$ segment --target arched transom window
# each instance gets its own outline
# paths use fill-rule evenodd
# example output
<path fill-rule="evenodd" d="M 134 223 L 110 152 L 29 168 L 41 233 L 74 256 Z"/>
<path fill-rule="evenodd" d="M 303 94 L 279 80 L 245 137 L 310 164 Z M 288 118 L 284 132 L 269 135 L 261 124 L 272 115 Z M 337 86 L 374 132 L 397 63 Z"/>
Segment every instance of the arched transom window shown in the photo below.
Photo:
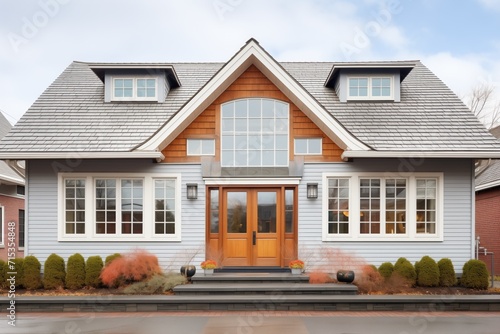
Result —
<path fill-rule="evenodd" d="M 221 167 L 265 167 L 288 166 L 289 148 L 289 104 L 277 100 L 257 98 L 235 100 L 221 105 Z"/>

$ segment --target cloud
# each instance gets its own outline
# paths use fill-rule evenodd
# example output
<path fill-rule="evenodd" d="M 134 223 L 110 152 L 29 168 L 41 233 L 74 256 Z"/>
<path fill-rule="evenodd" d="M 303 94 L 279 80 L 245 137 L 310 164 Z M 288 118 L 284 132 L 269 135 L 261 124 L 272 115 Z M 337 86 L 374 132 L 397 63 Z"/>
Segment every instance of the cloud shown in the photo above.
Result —
<path fill-rule="evenodd" d="M 479 3 L 489 9 L 493 9 L 500 10 L 500 0 L 478 0 Z"/>

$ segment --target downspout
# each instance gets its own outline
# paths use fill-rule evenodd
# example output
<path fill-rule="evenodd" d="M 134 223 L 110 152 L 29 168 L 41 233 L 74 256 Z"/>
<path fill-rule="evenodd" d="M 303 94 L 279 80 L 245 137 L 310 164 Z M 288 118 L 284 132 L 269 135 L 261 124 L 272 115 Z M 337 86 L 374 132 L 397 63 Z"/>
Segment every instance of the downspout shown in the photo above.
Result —
<path fill-rule="evenodd" d="M 471 159 L 471 178 L 470 176 L 471 182 L 471 242 L 470 240 L 471 249 L 470 258 L 473 259 L 475 254 L 475 247 L 472 247 L 472 245 L 475 245 L 476 239 L 475 234 L 475 230 L 476 216 L 475 211 L 476 207 L 475 202 L 475 175 L 476 177 L 475 168 L 475 164 L 474 160 Z"/>

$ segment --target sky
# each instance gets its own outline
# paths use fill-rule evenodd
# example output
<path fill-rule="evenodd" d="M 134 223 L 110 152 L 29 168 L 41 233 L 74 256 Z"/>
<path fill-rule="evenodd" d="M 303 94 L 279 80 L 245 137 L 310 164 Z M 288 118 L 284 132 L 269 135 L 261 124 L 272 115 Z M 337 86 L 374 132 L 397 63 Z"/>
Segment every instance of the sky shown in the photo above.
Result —
<path fill-rule="evenodd" d="M 346 61 L 369 60 L 420 60 L 445 82 L 459 97 L 465 98 L 475 86 L 485 84 L 497 87 L 495 99 L 500 100 L 500 0 L 241 0 L 44 0 L 0 0 L 0 109 L 11 123 L 15 124 L 29 107 L 72 61 L 115 62 L 227 62 L 253 36 L 277 61 Z"/>

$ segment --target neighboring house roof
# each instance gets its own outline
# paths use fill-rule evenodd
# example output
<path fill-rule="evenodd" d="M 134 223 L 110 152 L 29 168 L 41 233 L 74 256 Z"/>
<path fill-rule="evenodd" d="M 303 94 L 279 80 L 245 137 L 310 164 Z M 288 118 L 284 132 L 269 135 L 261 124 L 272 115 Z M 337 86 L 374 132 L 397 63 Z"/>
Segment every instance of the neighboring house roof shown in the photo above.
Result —
<path fill-rule="evenodd" d="M 278 63 L 261 48 L 256 41 L 250 40 L 237 54 L 226 63 L 164 63 L 174 68 L 181 86 L 171 89 L 164 103 L 104 103 L 104 84 L 91 69 L 96 63 L 73 62 L 37 100 L 0 144 L 0 158 L 21 158 L 28 155 L 32 158 L 58 154 L 62 157 L 145 157 L 161 149 L 152 144 L 165 145 L 165 138 L 156 138 L 168 132 L 169 123 L 176 125 L 182 111 L 194 105 L 192 110 L 198 110 L 208 102 L 200 99 L 208 95 L 211 99 L 222 92 L 220 88 L 234 80 L 242 67 L 254 64 L 295 103 L 301 108 L 311 109 L 320 120 L 329 122 L 336 127 L 332 132 L 340 133 L 337 139 L 346 143 L 344 157 L 371 156 L 403 156 L 500 157 L 500 143 L 491 136 L 457 96 L 427 68 L 418 61 L 411 62 L 416 65 L 401 83 L 401 102 L 355 102 L 341 103 L 334 89 L 324 86 L 334 66 L 350 65 L 354 63 L 312 62 L 290 62 Z M 392 66 L 405 65 L 409 62 L 383 62 Z M 217 87 L 218 82 L 224 85 Z"/>
<path fill-rule="evenodd" d="M 500 160 L 493 160 L 488 162 L 489 164 L 484 171 L 477 176 L 475 182 L 476 191 L 484 190 L 499 186 L 500 186 Z M 490 130 L 490 131 L 495 137 L 500 139 L 500 126 L 497 127 Z"/>
<path fill-rule="evenodd" d="M 12 184 L 24 185 L 24 179 L 17 174 L 5 161 L 0 160 L 0 182 Z M 0 138 L 4 137 L 10 130 L 12 126 L 2 113 L 0 113 Z"/>

